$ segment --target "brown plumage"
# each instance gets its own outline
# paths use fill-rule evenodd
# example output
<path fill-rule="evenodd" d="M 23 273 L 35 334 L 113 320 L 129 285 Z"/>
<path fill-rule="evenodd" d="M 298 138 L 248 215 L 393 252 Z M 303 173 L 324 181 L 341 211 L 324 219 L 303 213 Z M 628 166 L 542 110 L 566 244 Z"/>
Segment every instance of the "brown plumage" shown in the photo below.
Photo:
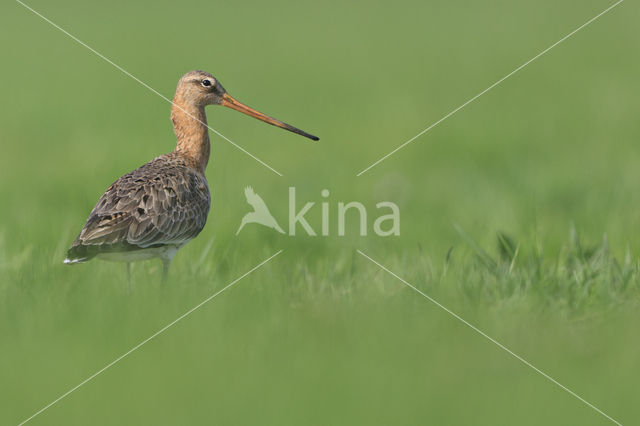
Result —
<path fill-rule="evenodd" d="M 176 149 L 172 152 L 161 156 L 116 180 L 99 199 L 80 233 L 68 251 L 65 263 L 73 264 L 86 261 L 95 257 L 128 262 L 158 257 L 163 260 L 165 276 L 171 260 L 179 248 L 198 235 L 205 225 L 210 207 L 210 195 L 207 181 L 204 173 L 209 159 L 210 145 L 205 110 L 206 105 L 222 105 L 242 112 L 271 124 L 315 140 L 319 138 L 258 112 L 232 98 L 211 74 L 201 71 L 193 71 L 184 75 L 179 81 L 172 105 L 171 117 L 177 139 Z"/>

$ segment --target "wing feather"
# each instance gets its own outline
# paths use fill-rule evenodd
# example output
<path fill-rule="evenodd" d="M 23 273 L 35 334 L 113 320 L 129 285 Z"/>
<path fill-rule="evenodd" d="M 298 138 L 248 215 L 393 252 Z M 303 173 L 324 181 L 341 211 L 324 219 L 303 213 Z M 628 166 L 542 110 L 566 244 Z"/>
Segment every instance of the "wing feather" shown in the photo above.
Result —
<path fill-rule="evenodd" d="M 69 251 L 70 255 L 80 257 L 98 253 L 102 251 L 112 251 L 137 249 L 166 244 L 180 245 L 195 237 L 204 227 L 210 207 L 210 196 L 206 178 L 201 174 L 189 168 L 178 157 L 170 155 L 159 157 L 119 179 L 110 186 L 98 201 L 82 230 Z"/>

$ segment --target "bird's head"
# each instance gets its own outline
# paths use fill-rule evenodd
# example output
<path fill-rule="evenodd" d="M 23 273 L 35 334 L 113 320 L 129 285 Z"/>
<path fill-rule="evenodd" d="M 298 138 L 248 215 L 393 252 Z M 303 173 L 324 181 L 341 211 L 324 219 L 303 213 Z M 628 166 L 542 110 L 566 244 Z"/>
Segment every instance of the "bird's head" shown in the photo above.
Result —
<path fill-rule="evenodd" d="M 238 101 L 229 95 L 225 89 L 215 77 L 208 73 L 203 71 L 191 71 L 184 75 L 179 81 L 176 93 L 176 98 L 183 102 L 202 107 L 209 105 L 221 105 L 236 110 L 267 123 L 306 137 L 315 141 L 319 140 L 319 138 L 290 125 L 264 114 Z"/>

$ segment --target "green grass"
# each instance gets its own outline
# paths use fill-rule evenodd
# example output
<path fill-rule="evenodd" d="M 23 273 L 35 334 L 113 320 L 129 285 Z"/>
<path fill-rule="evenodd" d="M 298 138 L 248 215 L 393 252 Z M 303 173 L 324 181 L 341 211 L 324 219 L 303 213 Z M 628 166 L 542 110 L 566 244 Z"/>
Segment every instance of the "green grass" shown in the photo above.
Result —
<path fill-rule="evenodd" d="M 169 97 L 179 77 L 189 69 L 205 69 L 218 77 L 231 94 L 247 104 L 321 137 L 316 144 L 225 109 L 208 107 L 209 124 L 284 174 L 277 176 L 215 135 L 208 175 L 214 204 L 205 231 L 176 255 L 168 285 L 161 286 L 159 261 L 134 264 L 132 292 L 127 294 L 124 265 L 97 262 L 71 267 L 61 265 L 66 251 L 101 192 L 120 175 L 173 148 L 168 104 L 17 4 L 3 4 L 3 101 L 0 111 L 0 424 L 17 424 L 279 250 L 284 252 L 31 421 L 31 424 L 345 424 L 558 424 L 609 424 L 608 420 L 355 252 L 361 250 L 623 424 L 638 422 L 640 266 L 638 79 L 636 5 L 627 1 L 361 177 L 355 174 L 610 5 L 606 2 L 399 2 L 362 5 L 339 2 L 188 3 L 178 8 L 174 2 L 34 2 L 28 4 Z M 316 201 L 308 220 L 319 230 L 321 189 L 331 190 L 331 237 L 287 236 L 251 224 L 234 236 L 247 207 L 242 191 L 249 184 L 263 197 L 282 226 L 286 223 L 288 186 L 296 186 L 299 203 Z M 400 237 L 357 236 L 357 223 L 349 222 L 347 236 L 336 236 L 336 203 L 362 201 L 373 216 L 376 202 L 390 199 L 402 209 Z"/>

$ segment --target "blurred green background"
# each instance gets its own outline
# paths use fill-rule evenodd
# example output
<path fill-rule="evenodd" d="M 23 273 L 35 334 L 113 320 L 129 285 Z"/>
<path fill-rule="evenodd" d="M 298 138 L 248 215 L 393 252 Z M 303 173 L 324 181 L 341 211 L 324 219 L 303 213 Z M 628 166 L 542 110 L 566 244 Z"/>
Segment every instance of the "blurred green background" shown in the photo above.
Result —
<path fill-rule="evenodd" d="M 359 248 L 487 333 L 623 424 L 638 422 L 640 246 L 640 160 L 638 4 L 625 2 L 367 173 L 357 173 L 612 4 L 604 1 L 466 1 L 324 2 L 275 0 L 269 2 L 31 1 L 29 5 L 169 98 L 180 76 L 191 69 L 209 70 L 238 100 L 321 137 L 317 144 L 226 109 L 208 107 L 209 124 L 285 175 L 276 175 L 215 135 L 207 174 L 214 202 L 205 231 L 176 255 L 167 287 L 161 286 L 159 261 L 134 264 L 132 292 L 127 295 L 124 265 L 97 262 L 71 267 L 61 265 L 64 255 L 100 194 L 119 176 L 175 147 L 167 103 L 18 4 L 5 1 L 0 9 L 2 51 L 0 124 L 0 424 L 17 424 L 279 249 L 285 252 L 34 419 L 29 424 L 227 424 L 381 424 L 558 424 L 604 425 L 610 421 L 495 346 L 355 252 Z M 234 236 L 243 215 L 249 211 L 242 189 L 251 184 L 285 227 L 288 186 L 296 186 L 299 202 L 316 201 L 308 220 L 319 231 L 321 190 L 330 189 L 331 237 L 287 236 L 253 224 Z M 359 236 L 353 219 L 344 238 L 336 235 L 337 202 L 360 201 L 368 208 L 370 231 L 378 201 L 395 201 L 401 209 L 400 237 Z"/>

